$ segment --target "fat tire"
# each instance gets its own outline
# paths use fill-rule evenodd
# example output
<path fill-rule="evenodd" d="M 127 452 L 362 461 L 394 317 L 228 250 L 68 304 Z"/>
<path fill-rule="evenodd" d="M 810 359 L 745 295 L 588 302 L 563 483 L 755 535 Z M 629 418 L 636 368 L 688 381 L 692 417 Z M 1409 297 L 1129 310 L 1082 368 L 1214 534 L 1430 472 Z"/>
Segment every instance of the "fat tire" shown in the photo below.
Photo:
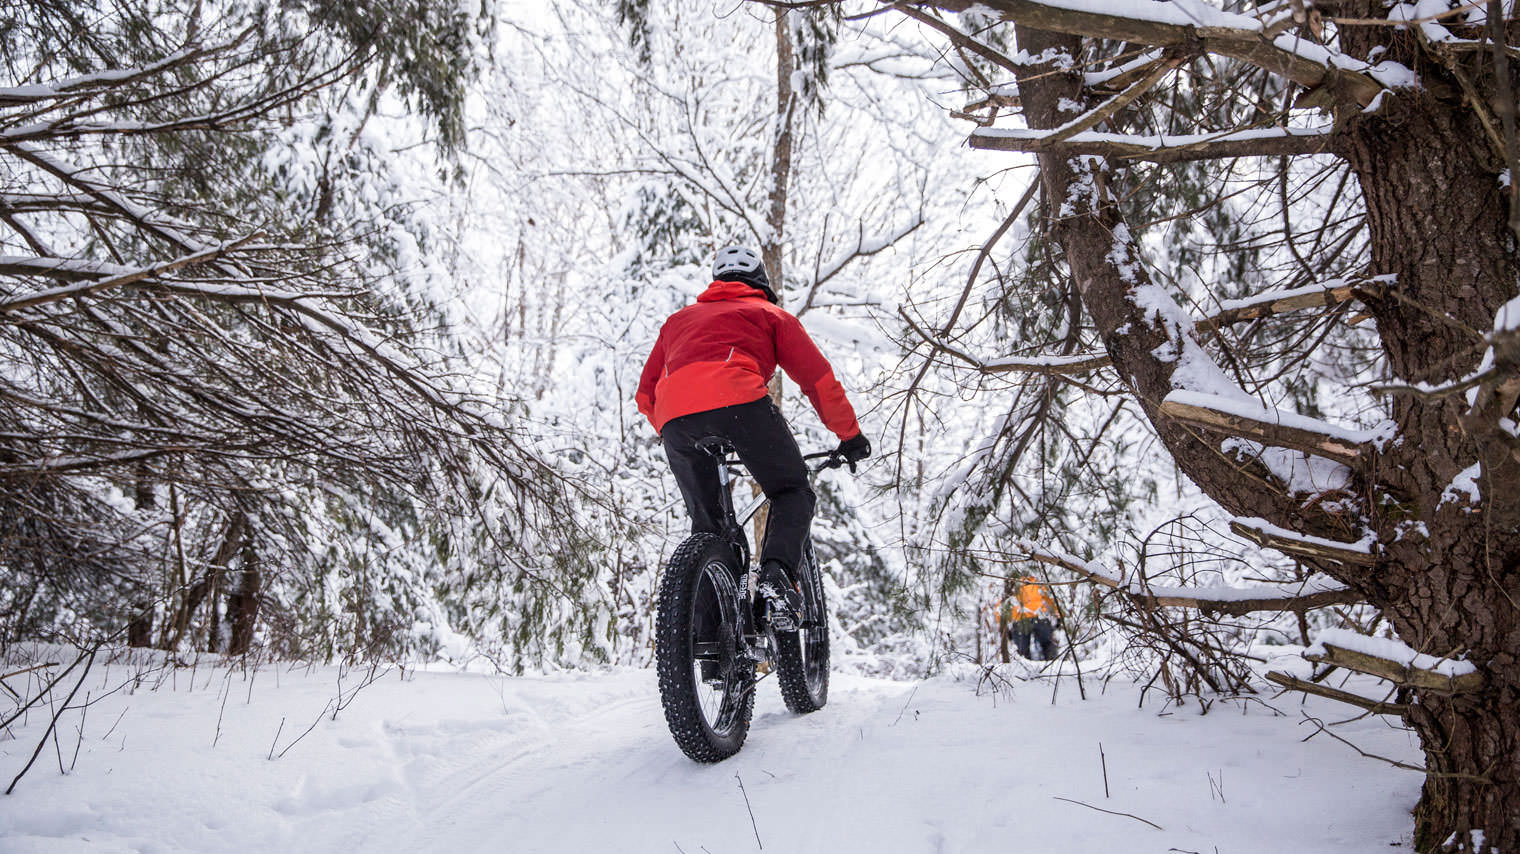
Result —
<path fill-rule="evenodd" d="M 712 625 L 699 625 L 697 608 L 718 607 L 728 619 L 737 620 L 742 606 L 737 591 L 738 578 L 734 549 L 725 539 L 713 534 L 693 534 L 671 555 L 661 587 L 657 614 L 655 651 L 660 694 L 667 724 L 676 743 L 691 760 L 707 763 L 718 762 L 737 753 L 745 741 L 753 712 L 755 668 L 738 648 L 738 631 L 726 637 L 713 637 Z M 717 663 L 722 682 L 717 725 L 704 712 L 697 673 L 695 644 L 699 641 L 721 643 L 723 659 Z M 726 581 L 713 578 L 713 572 L 726 572 Z M 732 583 L 732 597 L 722 588 L 725 583 Z"/>
<path fill-rule="evenodd" d="M 803 599 L 803 614 L 802 627 L 796 631 L 776 633 L 776 669 L 779 686 L 786 707 L 795 714 L 807 714 L 821 709 L 827 703 L 829 676 L 829 644 L 827 612 L 820 569 L 809 537 L 804 541 L 803 558 L 797 579 Z"/>

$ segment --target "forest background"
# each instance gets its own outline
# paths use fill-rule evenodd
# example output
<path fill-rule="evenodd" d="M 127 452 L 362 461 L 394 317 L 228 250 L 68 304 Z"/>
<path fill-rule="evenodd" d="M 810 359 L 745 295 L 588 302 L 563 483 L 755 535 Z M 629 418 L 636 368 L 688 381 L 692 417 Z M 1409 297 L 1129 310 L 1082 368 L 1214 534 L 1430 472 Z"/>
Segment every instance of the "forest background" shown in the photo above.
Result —
<path fill-rule="evenodd" d="M 1006 656 L 985 614 L 1026 573 L 1052 585 L 1062 613 L 1067 664 L 1128 672 L 1168 700 L 1252 691 L 1261 646 L 1309 646 L 1316 662 L 1388 678 L 1388 696 L 1336 698 L 1405 718 L 1423 738 L 1431 773 L 1417 818 L 1417 848 L 1520 843 L 1520 724 L 1495 712 L 1515 701 L 1516 404 L 1520 330 L 1513 6 L 1503 4 L 1248 4 L 832 3 L 304 3 L 88 4 L 16 3 L 0 29 L 10 83 L 0 91 L 0 282 L 0 637 L 317 660 L 403 658 L 524 670 L 648 663 L 661 564 L 686 527 L 655 437 L 630 400 L 659 323 L 703 287 L 712 250 L 735 241 L 760 247 L 783 298 L 829 354 L 878 452 L 857 478 L 825 477 L 815 535 L 834 612 L 835 667 L 904 677 Z M 807 449 L 833 444 L 797 394 L 784 406 Z"/>

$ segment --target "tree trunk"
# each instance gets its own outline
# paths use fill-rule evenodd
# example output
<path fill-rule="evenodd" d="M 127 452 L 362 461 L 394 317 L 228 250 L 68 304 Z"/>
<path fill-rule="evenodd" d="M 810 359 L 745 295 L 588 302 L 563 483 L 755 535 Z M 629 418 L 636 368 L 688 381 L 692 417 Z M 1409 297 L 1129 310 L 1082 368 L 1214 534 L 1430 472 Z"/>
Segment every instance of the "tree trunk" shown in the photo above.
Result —
<path fill-rule="evenodd" d="M 229 656 L 246 654 L 251 647 L 258 616 L 262 579 L 258 555 L 253 537 L 249 535 L 244 541 L 242 560 L 243 564 L 228 598 L 227 619 L 230 626 L 230 638 L 226 652 Z"/>
<path fill-rule="evenodd" d="M 791 79 L 796 62 L 788 9 L 775 9 L 775 34 L 777 54 L 776 75 L 777 80 L 776 133 L 771 152 L 770 173 L 771 177 L 766 224 L 769 231 L 761 240 L 761 257 L 773 290 L 780 300 L 784 293 L 783 248 L 793 144 L 792 124 L 795 95 L 791 87 Z M 770 508 L 767 504 L 754 515 L 752 523 L 756 556 L 763 549 Z M 767 385 L 769 397 L 779 407 L 782 401 L 782 374 L 778 371 Z M 750 486 L 755 497 L 762 492 L 757 482 Z"/>
<path fill-rule="evenodd" d="M 226 567 L 236 555 L 244 540 L 247 516 L 239 510 L 229 520 L 220 546 L 203 574 L 186 592 L 182 606 L 176 617 L 173 638 L 166 648 L 174 650 L 190 627 L 194 614 L 208 595 L 212 596 L 212 628 L 208 635 L 208 651 L 215 651 L 216 643 L 215 615 L 217 578 L 226 571 Z"/>
<path fill-rule="evenodd" d="M 796 69 L 795 51 L 789 17 L 791 13 L 783 8 L 775 11 L 775 30 L 777 53 L 777 68 L 776 135 L 772 147 L 770 168 L 771 178 L 766 223 L 770 233 L 761 238 L 761 254 L 773 288 L 779 296 L 783 293 L 784 280 L 782 263 L 793 144 L 793 118 L 796 96 L 792 89 L 792 76 Z"/>
<path fill-rule="evenodd" d="M 154 607 L 151 581 L 142 581 L 130 605 L 131 611 L 126 629 L 127 642 L 130 647 L 151 647 L 153 642 Z M 140 512 L 153 510 L 156 503 L 151 472 L 146 463 L 140 463 L 134 469 L 134 506 Z"/>
<path fill-rule="evenodd" d="M 1464 394 L 1435 399 L 1412 395 L 1395 396 L 1390 411 L 1402 441 L 1382 454 L 1370 510 L 1387 562 L 1356 582 L 1389 617 L 1399 637 L 1414 648 L 1435 655 L 1465 654 L 1487 678 L 1483 690 L 1454 698 L 1423 692 L 1406 717 L 1421 739 L 1428 773 L 1415 816 L 1417 850 L 1520 851 L 1520 674 L 1520 469 L 1498 417 L 1474 418 Z M 1350 119 L 1339 152 L 1356 172 L 1366 204 L 1373 274 L 1393 277 L 1386 296 L 1364 300 L 1374 317 L 1392 375 L 1403 381 L 1436 384 L 1458 381 L 1478 368 L 1497 309 L 1515 296 L 1520 275 L 1498 159 L 1473 108 L 1464 100 L 1461 81 L 1430 60 L 1411 34 L 1376 34 L 1380 43 L 1418 69 L 1427 85 L 1386 98 L 1381 110 Z M 1479 463 L 1478 500 L 1471 501 L 1449 490 L 1455 477 Z M 1347 36 L 1348 48 L 1364 55 L 1375 45 L 1369 32 Z M 1425 526 L 1417 531 L 1410 526 L 1412 513 Z"/>

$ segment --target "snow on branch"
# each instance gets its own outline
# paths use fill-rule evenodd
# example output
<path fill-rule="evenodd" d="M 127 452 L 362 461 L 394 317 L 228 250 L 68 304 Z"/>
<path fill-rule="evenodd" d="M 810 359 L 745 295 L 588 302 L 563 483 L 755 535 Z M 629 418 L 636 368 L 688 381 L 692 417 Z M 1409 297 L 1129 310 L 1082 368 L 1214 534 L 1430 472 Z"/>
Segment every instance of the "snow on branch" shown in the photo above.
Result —
<path fill-rule="evenodd" d="M 978 364 L 979 370 L 984 373 L 996 373 L 1015 372 L 1060 375 L 1085 373 L 1105 367 L 1111 363 L 1107 354 L 1080 354 L 1071 356 L 1010 357 Z"/>
<path fill-rule="evenodd" d="M 166 222 L 165 218 L 134 202 L 116 188 L 88 177 L 87 170 L 72 165 L 44 150 L 28 143 L 17 143 L 6 147 L 8 151 L 109 207 L 149 232 L 188 253 L 198 253 L 210 248 L 189 234 L 195 228 L 187 223 Z"/>
<path fill-rule="evenodd" d="M 841 251 L 826 262 L 820 259 L 815 265 L 813 280 L 808 287 L 808 294 L 803 306 L 794 313 L 800 317 L 813 307 L 821 287 L 837 275 L 856 259 L 878 254 L 894 246 L 922 226 L 926 221 L 923 212 L 919 211 L 911 217 L 905 225 L 890 232 L 870 236 L 866 235 L 863 222 L 859 228 L 853 246 Z"/>
<path fill-rule="evenodd" d="M 1054 146 L 1087 132 L 1131 104 L 1158 83 L 1169 73 L 1184 63 L 1184 59 L 1178 55 L 1156 61 L 1140 78 L 1131 83 L 1121 92 L 1062 126 L 1046 133 L 1040 140 L 1047 146 Z"/>
<path fill-rule="evenodd" d="M 1353 466 L 1363 463 L 1366 451 L 1382 436 L 1378 432 L 1344 429 L 1316 419 L 1267 407 L 1251 401 L 1202 392 L 1175 390 L 1167 395 L 1160 408 L 1161 414 L 1185 424 L 1248 439 L 1268 445 L 1289 448 Z"/>
<path fill-rule="evenodd" d="M 19 277 L 35 276 L 70 281 L 96 281 L 102 276 L 119 276 L 136 272 L 135 268 L 100 261 L 49 257 L 23 256 L 0 256 L 0 275 Z M 3 310 L 4 302 L 0 302 L 0 310 Z"/>
<path fill-rule="evenodd" d="M 191 446 L 167 446 L 158 448 L 136 449 L 103 455 L 58 455 L 0 465 L 0 481 L 15 479 L 32 479 L 42 473 L 53 474 L 73 473 L 102 468 L 118 467 L 141 462 L 170 454 L 194 450 Z"/>
<path fill-rule="evenodd" d="M 1293 289 L 1273 290 L 1243 299 L 1224 301 L 1219 312 L 1194 322 L 1203 335 L 1215 334 L 1234 324 L 1316 307 L 1333 307 L 1378 291 L 1384 287 L 1381 277 L 1347 283 L 1340 280 Z M 966 362 L 983 373 L 1032 373 L 1050 375 L 1066 375 L 1086 373 L 1106 367 L 1111 363 L 1107 353 L 1088 353 L 1065 356 L 1013 356 L 984 360 L 942 345 L 909 319 L 910 325 L 931 345 Z"/>
<path fill-rule="evenodd" d="M 1370 565 L 1376 562 L 1375 547 L 1377 542 L 1371 532 L 1358 542 L 1350 543 L 1312 536 L 1276 526 L 1262 519 L 1250 518 L 1238 518 L 1230 521 L 1229 526 L 1233 532 L 1260 547 L 1273 549 L 1291 556 L 1356 565 Z"/>
<path fill-rule="evenodd" d="M 1380 276 L 1351 282 L 1338 279 L 1299 288 L 1271 290 L 1247 298 L 1224 301 L 1219 312 L 1201 321 L 1199 327 L 1215 330 L 1238 323 L 1316 307 L 1334 307 L 1354 299 L 1360 299 L 1365 295 L 1381 295 L 1392 277 Z"/>
<path fill-rule="evenodd" d="M 209 262 L 260 237 L 263 233 L 256 233 L 156 265 L 133 269 L 93 262 L 86 262 L 47 258 L 21 259 L 0 258 L 0 273 L 58 276 L 84 278 L 109 270 L 112 274 L 103 279 L 90 278 L 82 283 L 53 288 L 0 301 L 1 314 L 68 299 L 92 295 L 107 290 L 158 277 L 185 267 Z"/>
<path fill-rule="evenodd" d="M 1225 12 L 1203 4 L 1190 4 L 1185 8 L 1173 2 L 1144 2 L 1118 3 L 1108 0 L 939 0 L 931 5 L 957 12 L 979 5 L 1019 24 L 1064 34 L 1109 39 L 1159 47 L 1175 47 L 1230 57 L 1285 77 L 1333 103 L 1352 103 L 1365 108 L 1387 87 L 1410 84 L 1411 77 L 1401 69 L 1390 73 L 1305 40 L 1293 33 L 1267 34 L 1259 19 Z"/>
<path fill-rule="evenodd" d="M 1336 582 L 1317 576 L 1296 584 L 1274 588 L 1159 586 L 1123 580 L 1089 562 L 1054 548 L 1022 540 L 1012 542 L 1012 550 L 1022 553 L 1029 560 L 1066 569 L 1094 583 L 1120 591 L 1141 607 L 1189 607 L 1210 614 L 1237 616 L 1266 611 L 1291 611 L 1301 613 L 1308 610 L 1339 604 L 1354 604 L 1363 601 L 1360 594 Z"/>
<path fill-rule="evenodd" d="M 209 48 L 188 48 L 177 51 L 156 62 L 138 68 L 106 70 L 47 83 L 0 88 L 0 107 L 18 106 L 66 98 L 85 97 L 132 84 L 153 76 L 166 73 L 176 67 L 194 62 L 211 55 L 228 51 L 244 40 L 246 34 L 234 42 Z"/>
<path fill-rule="evenodd" d="M 1276 128 L 1243 130 L 1220 134 L 1198 134 L 1167 136 L 1146 136 L 1090 131 L 1071 134 L 1027 129 L 981 128 L 971 134 L 969 144 L 974 149 L 1020 152 L 1058 151 L 1069 154 L 1094 155 L 1159 163 L 1172 163 L 1210 159 L 1255 156 L 1302 155 L 1321 153 L 1328 150 L 1335 135 L 1332 128 Z"/>
<path fill-rule="evenodd" d="M 1400 686 L 1444 694 L 1456 694 L 1478 690 L 1485 683 L 1485 677 L 1472 662 L 1421 654 L 1398 640 L 1371 637 L 1347 630 L 1331 629 L 1318 634 L 1314 645 L 1303 653 L 1304 658 L 1315 663 L 1336 666 L 1381 678 Z"/>

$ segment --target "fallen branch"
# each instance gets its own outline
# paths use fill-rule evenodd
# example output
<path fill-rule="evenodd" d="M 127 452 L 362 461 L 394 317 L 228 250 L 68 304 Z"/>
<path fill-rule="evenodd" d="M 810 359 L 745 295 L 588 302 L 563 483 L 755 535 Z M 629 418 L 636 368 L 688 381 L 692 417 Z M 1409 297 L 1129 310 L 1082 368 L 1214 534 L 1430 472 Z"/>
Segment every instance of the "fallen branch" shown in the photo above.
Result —
<path fill-rule="evenodd" d="M 1305 720 L 1316 725 L 1317 731 L 1304 739 L 1304 742 L 1320 733 L 1326 734 L 1357 751 L 1363 757 L 1382 761 L 1399 768 L 1424 773 L 1428 771 L 1423 767 L 1402 762 L 1375 754 L 1368 753 L 1352 742 L 1330 730 L 1321 720 L 1301 712 Z M 1468 776 L 1466 775 L 1442 775 L 1446 776 Z"/>
<path fill-rule="evenodd" d="M 33 765 L 50 737 L 55 733 L 59 718 L 70 709 L 70 704 L 88 676 L 94 661 L 101 647 L 101 643 L 96 643 L 88 653 L 88 658 L 76 684 L 64 701 L 51 718 L 47 727 L 39 740 L 36 748 L 27 763 L 15 777 L 5 791 L 6 796 L 12 794 L 16 786 Z"/>
<path fill-rule="evenodd" d="M 0 682 L 10 678 L 39 670 L 58 666 L 58 662 L 45 662 L 23 668 L 0 676 Z"/>
<path fill-rule="evenodd" d="M 736 772 L 735 778 L 738 782 L 741 793 L 745 801 L 746 807 L 750 817 L 757 844 L 760 849 L 764 849 L 758 832 L 758 828 L 748 796 L 740 776 Z"/>
<path fill-rule="evenodd" d="M 1128 817 L 1148 825 L 1156 829 L 1164 831 L 1164 828 L 1150 821 L 1129 813 L 1109 810 L 1101 808 L 1078 800 L 1053 795 L 1054 799 L 1083 806 L 1104 813 L 1117 816 Z"/>

